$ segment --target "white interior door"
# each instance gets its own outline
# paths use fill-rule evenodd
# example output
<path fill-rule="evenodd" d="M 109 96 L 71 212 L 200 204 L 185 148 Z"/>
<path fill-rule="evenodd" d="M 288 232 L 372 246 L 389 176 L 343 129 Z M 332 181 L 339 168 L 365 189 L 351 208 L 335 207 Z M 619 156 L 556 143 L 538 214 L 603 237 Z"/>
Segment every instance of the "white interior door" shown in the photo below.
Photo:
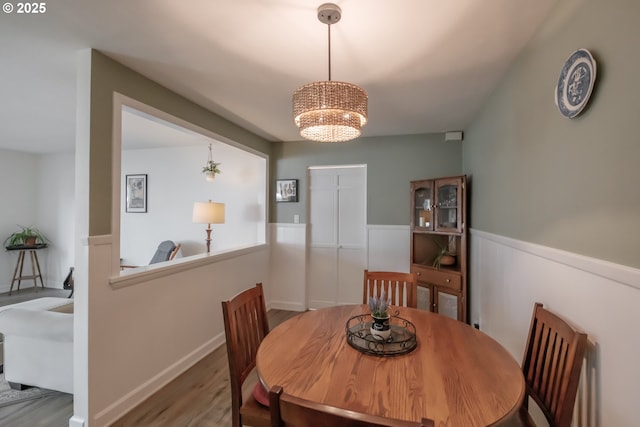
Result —
<path fill-rule="evenodd" d="M 362 299 L 362 279 L 366 261 L 366 166 L 361 166 L 347 167 L 309 168 L 309 218 L 308 222 L 310 231 L 308 269 L 308 308 L 318 308 L 345 303 L 360 303 Z"/>

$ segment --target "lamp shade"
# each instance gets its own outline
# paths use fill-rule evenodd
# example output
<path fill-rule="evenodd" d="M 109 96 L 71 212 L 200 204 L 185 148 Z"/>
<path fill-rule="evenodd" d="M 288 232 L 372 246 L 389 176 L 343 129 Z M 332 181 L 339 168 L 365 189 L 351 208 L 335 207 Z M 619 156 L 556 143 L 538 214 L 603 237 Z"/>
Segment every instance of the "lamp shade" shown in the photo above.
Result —
<path fill-rule="evenodd" d="M 208 224 L 221 224 L 225 223 L 225 204 L 208 201 L 209 202 L 194 202 L 192 221 L 195 223 Z"/>
<path fill-rule="evenodd" d="M 301 136 L 312 141 L 327 142 L 342 142 L 351 140 L 361 135 L 361 129 L 367 122 L 367 105 L 368 97 L 366 92 L 361 88 L 350 83 L 335 81 L 322 81 L 308 84 L 297 89 L 293 96 L 294 123 L 300 128 Z"/>

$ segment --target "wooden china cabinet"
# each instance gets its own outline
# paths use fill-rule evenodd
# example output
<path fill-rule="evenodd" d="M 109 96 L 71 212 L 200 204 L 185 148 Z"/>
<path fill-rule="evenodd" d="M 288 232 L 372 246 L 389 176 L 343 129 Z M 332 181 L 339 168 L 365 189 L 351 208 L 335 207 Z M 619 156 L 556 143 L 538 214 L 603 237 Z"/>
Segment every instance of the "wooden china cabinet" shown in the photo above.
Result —
<path fill-rule="evenodd" d="M 416 273 L 418 281 L 418 308 L 432 311 L 467 323 L 467 272 L 466 175 L 451 177 L 411 181 L 411 236 L 410 240 L 411 272 Z M 438 255 L 444 252 L 446 256 L 440 258 Z"/>

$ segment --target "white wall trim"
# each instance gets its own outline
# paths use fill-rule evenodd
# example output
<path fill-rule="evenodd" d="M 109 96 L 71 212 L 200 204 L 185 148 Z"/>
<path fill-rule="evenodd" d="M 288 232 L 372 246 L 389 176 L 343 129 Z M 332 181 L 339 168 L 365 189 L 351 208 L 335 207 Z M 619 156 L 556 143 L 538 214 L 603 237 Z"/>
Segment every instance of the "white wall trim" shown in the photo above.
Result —
<path fill-rule="evenodd" d="M 546 259 L 583 271 L 638 289 L 640 289 L 640 270 L 630 267 L 566 251 L 519 240 L 474 229 L 470 229 L 470 233 L 488 240 Z"/>
<path fill-rule="evenodd" d="M 296 223 L 269 223 L 270 228 L 271 227 L 286 228 L 297 228 L 302 229 L 306 227 L 305 223 L 294 224 Z"/>
<path fill-rule="evenodd" d="M 73 415 L 69 420 L 69 427 L 83 427 L 85 426 L 85 422 L 84 418 L 77 416 Z"/>
<path fill-rule="evenodd" d="M 102 235 L 86 236 L 80 239 L 82 246 L 89 246 L 110 245 L 113 243 L 113 239 L 112 235 L 108 234 L 106 235 Z"/>
<path fill-rule="evenodd" d="M 148 281 L 190 270 L 226 260 L 231 259 L 254 252 L 262 251 L 267 249 L 267 244 L 259 244 L 250 246 L 226 250 L 208 254 L 203 254 L 177 259 L 173 261 L 138 267 L 134 270 L 128 270 L 129 274 L 123 273 L 119 276 L 110 278 L 110 284 L 115 289 L 131 286 L 140 283 L 147 283 Z"/>
<path fill-rule="evenodd" d="M 303 303 L 299 303 L 287 301 L 272 300 L 268 305 L 268 309 L 274 309 L 292 311 L 298 312 L 302 312 L 306 310 L 306 305 Z"/>

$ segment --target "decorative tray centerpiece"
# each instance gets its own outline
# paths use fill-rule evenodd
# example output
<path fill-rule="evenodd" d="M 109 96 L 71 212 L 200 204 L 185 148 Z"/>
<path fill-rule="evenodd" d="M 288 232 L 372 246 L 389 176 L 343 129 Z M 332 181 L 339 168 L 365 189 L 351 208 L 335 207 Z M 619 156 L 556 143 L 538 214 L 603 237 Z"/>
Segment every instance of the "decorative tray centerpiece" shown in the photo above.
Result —
<path fill-rule="evenodd" d="M 391 332 L 387 339 L 380 339 L 377 335 L 373 336 L 371 327 L 374 322 L 372 318 L 371 314 L 361 314 L 351 317 L 346 324 L 346 338 L 349 344 L 355 349 L 364 353 L 382 356 L 392 356 L 404 354 L 411 352 L 417 345 L 415 326 L 409 321 L 396 315 L 389 316 L 388 322 Z"/>

